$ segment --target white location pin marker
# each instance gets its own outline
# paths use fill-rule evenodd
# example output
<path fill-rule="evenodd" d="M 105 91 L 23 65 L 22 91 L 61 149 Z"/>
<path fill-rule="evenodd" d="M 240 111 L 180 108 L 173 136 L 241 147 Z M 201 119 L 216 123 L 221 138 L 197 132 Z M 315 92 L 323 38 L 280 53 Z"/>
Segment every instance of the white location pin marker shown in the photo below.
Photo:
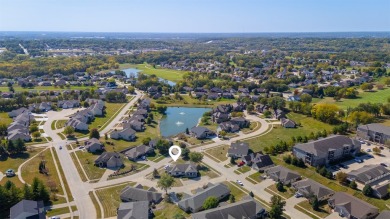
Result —
<path fill-rule="evenodd" d="M 181 148 L 179 146 L 175 145 L 174 145 L 170 147 L 169 150 L 169 154 L 174 161 L 175 161 L 180 157 L 181 153 Z M 173 154 L 173 150 L 175 149 L 177 150 L 176 154 Z"/>

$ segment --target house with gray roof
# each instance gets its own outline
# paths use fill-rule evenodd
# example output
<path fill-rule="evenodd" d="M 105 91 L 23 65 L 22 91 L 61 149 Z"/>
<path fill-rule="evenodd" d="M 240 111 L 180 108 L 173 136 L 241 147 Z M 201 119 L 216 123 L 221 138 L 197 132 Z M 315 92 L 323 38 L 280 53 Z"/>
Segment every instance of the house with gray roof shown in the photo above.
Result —
<path fill-rule="evenodd" d="M 298 192 L 308 199 L 312 195 L 314 195 L 320 201 L 326 200 L 327 199 L 331 197 L 334 193 L 334 191 L 325 186 L 310 179 L 305 179 L 292 183 L 292 187 Z"/>
<path fill-rule="evenodd" d="M 204 208 L 202 208 L 204 202 L 208 197 L 212 196 L 216 197 L 219 201 L 231 194 L 230 193 L 230 189 L 225 185 L 221 183 L 215 185 L 211 185 L 207 188 L 197 192 L 197 193 L 190 197 L 182 199 L 182 200 L 178 202 L 178 205 L 183 211 L 195 213 L 200 211 Z"/>
<path fill-rule="evenodd" d="M 134 161 L 138 159 L 143 156 L 148 156 L 146 155 L 152 154 L 154 153 L 154 149 L 148 145 L 143 145 L 143 144 L 135 147 L 131 147 L 121 152 L 122 153 L 130 160 Z"/>
<path fill-rule="evenodd" d="M 191 128 L 190 132 L 192 136 L 198 139 L 205 139 L 210 137 L 215 136 L 215 133 L 207 128 L 205 127 L 200 126 L 196 126 L 196 127 Z"/>
<path fill-rule="evenodd" d="M 382 124 L 374 123 L 370 123 L 372 124 L 362 125 L 358 126 L 357 131 L 357 136 L 366 140 L 376 142 L 383 144 L 390 140 L 390 127 Z"/>
<path fill-rule="evenodd" d="M 122 158 L 120 154 L 116 152 L 103 152 L 94 162 L 95 165 L 99 167 L 116 168 L 121 167 L 123 166 L 123 162 Z"/>
<path fill-rule="evenodd" d="M 171 165 L 166 168 L 166 172 L 172 176 L 177 177 L 186 177 L 190 178 L 197 177 L 198 175 L 198 167 L 196 164 L 189 162 L 188 163 L 180 164 L 175 164 Z"/>
<path fill-rule="evenodd" d="M 242 142 L 236 141 L 238 142 L 231 143 L 231 144 L 228 150 L 227 155 L 227 156 L 236 158 L 240 158 L 245 156 L 248 155 L 249 149 L 249 144 L 244 142 Z"/>
<path fill-rule="evenodd" d="M 119 207 L 117 211 L 117 219 L 148 219 L 152 217 L 153 213 L 149 206 L 149 202 L 147 201 L 139 201 L 135 202 L 130 202 L 120 203 Z"/>
<path fill-rule="evenodd" d="M 65 100 L 63 101 L 58 101 L 57 106 L 60 108 L 66 109 L 78 107 L 80 106 L 80 101 L 76 100 Z"/>
<path fill-rule="evenodd" d="M 296 172 L 282 166 L 278 165 L 279 166 L 276 166 L 266 169 L 265 172 L 267 175 L 268 176 L 276 182 L 281 182 L 285 185 L 287 185 L 295 182 L 301 179 L 301 176 Z"/>
<path fill-rule="evenodd" d="M 358 140 L 352 139 L 345 136 L 339 135 L 334 135 L 306 143 L 298 144 L 293 147 L 293 153 L 299 160 L 299 158 L 303 159 L 305 163 L 309 164 L 312 166 L 321 166 L 328 165 L 339 160 L 350 156 L 354 156 L 355 154 L 360 152 L 361 148 L 361 144 Z"/>
<path fill-rule="evenodd" d="M 376 218 L 377 219 L 389 219 L 390 217 L 390 211 L 389 210 L 385 210 L 381 212 Z"/>
<path fill-rule="evenodd" d="M 269 168 L 275 166 L 270 156 L 269 155 L 265 155 L 261 153 L 251 153 L 247 155 L 241 158 L 246 163 L 246 165 L 250 166 L 254 169 L 260 171 L 264 171 Z"/>
<path fill-rule="evenodd" d="M 296 123 L 292 120 L 284 118 L 282 118 L 281 121 L 281 125 L 285 128 L 294 128 L 296 127 Z"/>
<path fill-rule="evenodd" d="M 24 199 L 13 206 L 11 207 L 10 212 L 10 219 L 44 219 L 46 218 L 45 213 L 44 205 L 43 201 L 38 201 L 26 200 Z"/>
<path fill-rule="evenodd" d="M 88 152 L 96 153 L 94 152 L 98 151 L 102 151 L 103 149 L 103 145 L 99 140 L 95 138 L 92 138 L 84 142 L 85 148 Z"/>
<path fill-rule="evenodd" d="M 115 139 L 121 139 L 129 141 L 131 141 L 135 140 L 136 136 L 136 131 L 131 128 L 126 128 L 122 130 L 115 130 L 110 133 L 110 138 Z"/>
<path fill-rule="evenodd" d="M 328 201 L 328 205 L 336 212 L 338 212 L 340 216 L 347 218 L 362 219 L 371 219 L 375 218 L 378 214 L 379 212 L 378 208 L 366 202 L 346 193 L 342 192 L 336 192 Z"/>
<path fill-rule="evenodd" d="M 229 121 L 233 124 L 237 125 L 241 128 L 244 128 L 249 127 L 250 123 L 250 122 L 243 117 L 235 117 L 237 118 L 233 118 Z"/>
<path fill-rule="evenodd" d="M 230 133 L 238 132 L 240 130 L 240 126 L 237 125 L 232 123 L 231 121 L 226 121 L 228 122 L 223 122 L 218 125 L 217 132 L 219 133 L 220 131 L 224 131 Z"/>
<path fill-rule="evenodd" d="M 266 218 L 266 211 L 264 207 L 257 202 L 252 199 L 247 199 L 241 201 L 211 209 L 192 214 L 192 219 L 241 219 L 245 218 L 246 219 L 261 219 Z"/>
<path fill-rule="evenodd" d="M 147 201 L 149 204 L 152 203 L 158 204 L 162 199 L 162 194 L 154 191 L 156 190 L 152 187 L 147 190 L 143 190 L 142 185 L 140 187 L 139 185 L 136 187 L 128 186 L 126 187 L 121 191 L 120 198 L 123 202 L 130 202 Z"/>

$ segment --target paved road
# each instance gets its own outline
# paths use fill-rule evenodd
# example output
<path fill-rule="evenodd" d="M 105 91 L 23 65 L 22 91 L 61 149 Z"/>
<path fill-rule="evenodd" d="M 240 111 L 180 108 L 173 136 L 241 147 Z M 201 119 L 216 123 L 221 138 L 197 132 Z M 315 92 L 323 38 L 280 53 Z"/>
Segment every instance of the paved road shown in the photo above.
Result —
<path fill-rule="evenodd" d="M 52 138 L 51 146 L 55 149 L 58 155 L 59 161 L 63 169 L 65 177 L 69 185 L 74 201 L 78 208 L 79 216 L 81 218 L 96 218 L 96 213 L 95 208 L 91 199 L 89 196 L 89 192 L 93 189 L 89 183 L 83 182 L 74 164 L 70 155 L 65 146 L 66 144 L 66 140 L 63 140 L 56 134 L 60 131 L 51 129 L 51 123 L 55 120 L 66 119 L 66 116 L 74 113 L 77 109 L 71 110 L 64 110 L 60 112 L 48 112 L 48 119 L 43 126 L 45 133 Z M 111 129 L 119 120 L 133 104 L 137 102 L 138 99 L 142 97 L 142 93 L 137 92 L 136 96 L 130 101 L 106 127 L 100 133 L 103 135 Z M 62 150 L 59 149 L 59 146 L 62 146 Z"/>

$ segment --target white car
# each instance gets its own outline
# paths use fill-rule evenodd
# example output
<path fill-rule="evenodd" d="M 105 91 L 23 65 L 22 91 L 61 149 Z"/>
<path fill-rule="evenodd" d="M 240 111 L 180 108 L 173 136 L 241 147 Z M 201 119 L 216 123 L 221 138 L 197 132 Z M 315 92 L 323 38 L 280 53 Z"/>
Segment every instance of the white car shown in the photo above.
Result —
<path fill-rule="evenodd" d="M 371 152 L 371 149 L 366 149 L 366 152 Z"/>
<path fill-rule="evenodd" d="M 238 185 L 243 186 L 243 183 L 239 180 L 237 180 L 237 184 L 240 184 Z"/>

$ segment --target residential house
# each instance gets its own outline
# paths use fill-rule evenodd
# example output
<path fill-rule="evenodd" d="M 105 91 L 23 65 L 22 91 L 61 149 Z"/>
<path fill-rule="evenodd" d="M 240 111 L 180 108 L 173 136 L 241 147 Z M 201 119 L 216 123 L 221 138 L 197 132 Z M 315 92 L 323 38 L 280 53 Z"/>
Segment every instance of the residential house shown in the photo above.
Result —
<path fill-rule="evenodd" d="M 15 130 L 14 130 L 10 132 L 8 132 L 8 134 L 7 139 L 10 140 L 15 141 L 13 140 L 21 139 L 25 141 L 31 141 L 31 137 L 28 132 L 27 130 L 27 132 L 23 130 L 17 129 Z"/>
<path fill-rule="evenodd" d="M 121 192 L 120 195 L 120 199 L 124 202 L 132 202 L 147 201 L 150 205 L 151 203 L 158 204 L 162 199 L 162 194 L 155 191 L 156 190 L 152 187 L 147 190 L 143 189 L 142 185 L 139 185 L 135 187 L 130 186 L 126 186 Z"/>
<path fill-rule="evenodd" d="M 285 114 L 284 111 L 280 110 L 281 109 L 277 109 L 272 111 L 273 118 L 277 119 L 278 120 L 282 119 L 280 118 L 285 118 Z"/>
<path fill-rule="evenodd" d="M 359 169 L 353 170 L 348 173 L 348 181 L 355 181 L 361 189 L 366 185 L 370 185 L 373 190 L 373 195 L 379 198 L 385 198 L 388 194 L 388 188 L 390 184 L 390 170 L 383 166 L 379 164 L 373 164 L 369 165 L 365 165 Z"/>
<path fill-rule="evenodd" d="M 266 174 L 272 179 L 277 182 L 281 182 L 285 185 L 287 185 L 297 181 L 301 179 L 301 177 L 298 173 L 291 170 L 282 166 L 281 166 L 277 165 L 279 166 L 272 167 L 265 170 Z"/>
<path fill-rule="evenodd" d="M 260 104 L 255 106 L 256 110 L 260 113 L 263 113 L 268 110 L 268 106 L 264 104 Z"/>
<path fill-rule="evenodd" d="M 138 105 L 138 109 L 143 109 L 148 111 L 149 113 L 150 109 L 150 103 L 151 103 L 150 99 L 142 99 Z"/>
<path fill-rule="evenodd" d="M 261 153 L 252 153 L 245 156 L 244 156 L 242 160 L 249 166 L 252 166 L 252 168 L 258 171 L 264 171 L 269 168 L 275 166 L 270 156 L 269 155 L 265 155 Z"/>
<path fill-rule="evenodd" d="M 346 193 L 342 192 L 336 192 L 328 201 L 329 206 L 342 217 L 353 219 L 371 219 L 375 218 L 378 214 L 379 212 L 378 208 L 360 199 Z"/>
<path fill-rule="evenodd" d="M 153 214 L 152 210 L 149 206 L 149 202 L 147 201 L 137 201 L 135 202 L 130 202 L 120 203 L 119 207 L 117 211 L 117 219 L 147 219 L 152 218 Z"/>
<path fill-rule="evenodd" d="M 293 147 L 293 153 L 296 157 L 304 160 L 304 161 L 312 166 L 321 166 L 328 165 L 341 159 L 345 158 L 349 156 L 354 156 L 355 154 L 360 152 L 361 146 L 360 142 L 354 139 L 349 138 L 345 136 L 337 135 L 333 135 L 328 137 L 306 143 L 298 144 Z"/>
<path fill-rule="evenodd" d="M 215 123 L 220 123 L 228 121 L 230 119 L 230 115 L 228 113 L 216 112 L 212 114 L 212 121 Z"/>
<path fill-rule="evenodd" d="M 186 177 L 190 178 L 197 177 L 198 175 L 198 167 L 196 164 L 189 162 L 188 163 L 180 164 L 175 164 L 171 165 L 166 168 L 166 172 L 172 176 L 177 177 Z"/>
<path fill-rule="evenodd" d="M 140 121 L 138 120 L 136 116 L 134 117 L 132 117 L 128 120 L 123 121 L 123 129 L 131 128 L 132 129 L 136 131 L 141 132 L 145 130 L 145 128 L 143 120 L 144 120 L 142 116 L 139 116 L 143 119 Z"/>
<path fill-rule="evenodd" d="M 8 114 L 9 117 L 13 118 L 21 114 L 26 113 L 30 113 L 32 112 L 28 109 L 24 107 L 20 108 L 15 110 L 13 110 L 10 112 Z"/>
<path fill-rule="evenodd" d="M 320 201 L 326 200 L 330 198 L 334 193 L 334 191 L 323 185 L 310 179 L 305 179 L 297 182 L 292 183 L 292 187 L 298 192 L 308 199 L 313 195 Z"/>
<path fill-rule="evenodd" d="M 110 133 L 110 138 L 115 139 L 121 139 L 129 141 L 131 141 L 135 140 L 136 136 L 136 131 L 131 128 L 126 128 L 122 130 L 115 130 Z"/>
<path fill-rule="evenodd" d="M 238 125 L 234 124 L 230 121 L 226 121 L 228 122 L 223 122 L 218 125 L 217 132 L 219 133 L 220 131 L 224 131 L 228 133 L 232 133 L 237 132 L 241 129 L 240 128 Z"/>
<path fill-rule="evenodd" d="M 19 202 L 10 208 L 10 219 L 44 219 L 46 218 L 45 214 L 46 214 L 43 201 L 38 201 L 26 200 L 24 199 Z"/>
<path fill-rule="evenodd" d="M 233 118 L 229 121 L 233 124 L 237 125 L 241 128 L 245 128 L 249 127 L 250 123 L 250 122 L 243 117 L 235 117 L 237 118 Z"/>
<path fill-rule="evenodd" d="M 358 126 L 357 131 L 357 136 L 366 140 L 376 142 L 383 144 L 390 140 L 390 127 L 381 124 L 375 123 L 371 123 L 373 124 L 362 125 Z"/>
<path fill-rule="evenodd" d="M 132 147 L 128 148 L 120 152 L 122 153 L 130 160 L 134 161 L 138 159 L 143 156 L 148 156 L 146 155 L 152 154 L 154 153 L 154 149 L 151 147 L 147 145 L 138 145 L 140 146 Z"/>
<path fill-rule="evenodd" d="M 63 101 L 58 101 L 57 106 L 60 108 L 66 109 L 78 107 L 80 106 L 80 102 L 77 100 L 65 100 Z"/>
<path fill-rule="evenodd" d="M 66 122 L 65 125 L 66 126 L 70 126 L 74 128 L 75 130 L 84 131 L 88 130 L 89 127 L 87 123 L 82 120 L 78 118 L 72 118 Z"/>
<path fill-rule="evenodd" d="M 208 197 L 212 196 L 216 197 L 219 201 L 230 195 L 230 191 L 228 187 L 224 184 L 220 183 L 215 185 L 209 184 L 209 186 L 205 189 L 200 189 L 197 193 L 190 197 L 186 198 L 184 198 L 178 202 L 178 205 L 183 211 L 195 213 L 200 211 L 204 208 L 202 207 L 204 202 Z"/>
<path fill-rule="evenodd" d="M 95 138 L 92 138 L 90 139 L 86 141 L 85 140 L 84 146 L 85 144 L 85 149 L 89 152 L 90 152 L 94 153 L 98 151 L 102 151 L 104 149 L 103 145 L 99 140 Z"/>
<path fill-rule="evenodd" d="M 242 102 L 239 102 L 235 103 L 231 106 L 233 106 L 233 111 L 238 112 L 243 112 L 246 108 L 246 104 Z"/>
<path fill-rule="evenodd" d="M 123 162 L 122 158 L 120 154 L 116 152 L 103 152 L 94 162 L 96 166 L 102 167 L 113 168 L 123 167 Z"/>
<path fill-rule="evenodd" d="M 388 210 L 384 210 L 374 219 L 389 219 L 390 217 L 390 211 Z"/>
<path fill-rule="evenodd" d="M 250 219 L 262 219 L 266 218 L 267 213 L 264 207 L 254 200 L 252 199 L 246 199 L 230 204 L 225 205 L 215 208 L 199 212 L 192 215 L 192 219 L 243 219 L 241 218 Z"/>
<path fill-rule="evenodd" d="M 282 117 L 281 122 L 282 127 L 287 128 L 294 128 L 296 127 L 296 123 L 292 120 L 284 118 L 283 119 Z"/>
<path fill-rule="evenodd" d="M 207 128 L 205 127 L 200 126 L 196 126 L 196 127 L 191 128 L 190 132 L 192 136 L 198 139 L 205 139 L 210 137 L 215 136 L 215 133 Z"/>
<path fill-rule="evenodd" d="M 227 156 L 235 158 L 240 158 L 245 156 L 248 155 L 249 149 L 249 144 L 244 142 L 238 142 L 240 141 L 233 143 L 232 142 L 228 150 L 227 155 Z"/>

